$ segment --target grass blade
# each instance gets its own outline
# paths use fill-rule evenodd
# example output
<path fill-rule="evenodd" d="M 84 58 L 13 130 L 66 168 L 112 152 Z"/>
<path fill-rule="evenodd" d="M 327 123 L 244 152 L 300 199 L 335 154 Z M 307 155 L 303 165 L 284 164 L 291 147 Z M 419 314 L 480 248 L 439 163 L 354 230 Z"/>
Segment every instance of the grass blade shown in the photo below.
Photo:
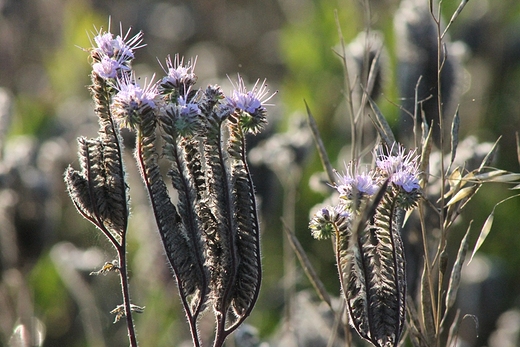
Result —
<path fill-rule="evenodd" d="M 434 310 L 432 299 L 432 295 L 427 268 L 425 263 L 421 279 L 421 289 L 420 293 L 421 307 L 421 312 L 422 318 L 424 325 L 424 332 L 426 340 L 426 345 L 432 345 L 435 340 L 435 336 L 437 330 L 435 325 Z"/>
<path fill-rule="evenodd" d="M 515 135 L 516 139 L 516 143 L 517 157 L 519 165 L 520 165 L 520 137 L 519 132 L 516 132 Z"/>
<path fill-rule="evenodd" d="M 485 157 L 482 162 L 478 170 L 477 169 L 478 172 L 482 170 L 484 167 L 489 166 L 489 165 L 492 161 L 493 160 L 497 150 L 498 150 L 498 142 L 500 141 L 501 137 L 499 137 L 495 143 L 494 143 L 492 148 L 489 152 Z"/>
<path fill-rule="evenodd" d="M 318 275 L 307 256 L 304 250 L 293 231 L 284 224 L 284 230 L 287 235 L 290 244 L 299 260 L 301 265 L 307 276 L 309 280 L 315 289 L 318 295 L 322 301 L 326 302 L 330 309 L 333 313 L 335 312 L 332 306 L 331 298 L 325 288 Z"/>
<path fill-rule="evenodd" d="M 496 204 L 491 213 L 487 218 L 482 228 L 471 256 L 469 262 L 467 263 L 471 262 L 474 256 L 478 250 L 482 245 L 487 237 L 491 229 L 493 222 L 495 209 L 497 205 Z"/>
<path fill-rule="evenodd" d="M 447 294 L 445 301 L 445 311 L 444 315 L 443 320 L 444 321 L 450 308 L 454 305 L 459 287 L 460 283 L 462 267 L 464 263 L 469 245 L 468 237 L 471 229 L 472 221 L 471 221 L 463 238 L 460 244 L 456 260 L 453 267 L 449 281 Z"/>
<path fill-rule="evenodd" d="M 453 119 L 451 131 L 451 153 L 450 164 L 448 168 L 448 172 L 455 159 L 459 140 L 458 136 L 460 123 L 459 111 L 459 107 L 457 107 L 457 109 Z"/>
<path fill-rule="evenodd" d="M 450 206 L 474 194 L 476 191 L 478 187 L 474 185 L 475 186 L 467 187 L 463 188 L 458 191 L 446 205 L 446 207 Z"/>
<path fill-rule="evenodd" d="M 384 116 L 375 102 L 367 94 L 367 98 L 373 111 L 375 115 L 375 119 L 369 112 L 369 115 L 375 126 L 379 134 L 388 147 L 392 149 L 392 147 L 396 141 L 392 131 L 389 125 Z"/>
<path fill-rule="evenodd" d="M 505 183 L 509 182 L 518 181 L 520 178 L 520 173 L 508 173 L 510 174 L 499 175 L 489 180 L 489 182 L 494 182 Z"/>
<path fill-rule="evenodd" d="M 311 129 L 322 164 L 326 172 L 327 172 L 328 178 L 331 184 L 335 182 L 334 175 L 334 171 L 331 164 L 326 150 L 322 140 L 315 120 L 312 114 L 306 101 L 304 101 L 306 107 L 308 118 L 309 126 Z"/>

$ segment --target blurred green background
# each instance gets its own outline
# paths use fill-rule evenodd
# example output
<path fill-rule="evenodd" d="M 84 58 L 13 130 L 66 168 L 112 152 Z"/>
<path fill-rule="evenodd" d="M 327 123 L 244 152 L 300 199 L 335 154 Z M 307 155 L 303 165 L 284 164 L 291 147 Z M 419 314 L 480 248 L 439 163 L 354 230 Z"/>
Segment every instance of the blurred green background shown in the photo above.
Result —
<path fill-rule="evenodd" d="M 260 298 L 247 323 L 257 328 L 260 340 L 269 341 L 283 330 L 286 277 L 284 273 L 282 214 L 295 231 L 330 293 L 340 295 L 331 244 L 312 240 L 307 227 L 310 209 L 329 194 L 311 189 L 309 183 L 323 169 L 304 128 L 294 128 L 297 121 L 305 118 L 305 100 L 316 119 L 329 154 L 337 168 L 343 168 L 342 150 L 349 140 L 349 125 L 344 100 L 344 76 L 341 61 L 332 49 L 340 44 L 335 10 L 346 42 L 350 42 L 367 24 L 383 33 L 388 54 L 387 70 L 378 104 L 392 126 L 397 131 L 400 100 L 396 85 L 396 36 L 392 27 L 399 0 L 370 0 L 370 15 L 360 0 L 214 0 L 143 1 L 123 0 L 4 0 L 0 2 L 0 234 L 0 345 L 6 345 L 15 327 L 22 324 L 38 326 L 30 317 L 36 317 L 45 326 L 45 346 L 127 346 L 125 324 L 113 324 L 109 311 L 122 302 L 117 275 L 88 276 L 116 254 L 95 228 L 80 217 L 67 195 L 62 175 L 69 162 L 77 168 L 75 137 L 96 135 L 97 127 L 88 90 L 89 66 L 86 51 L 95 28 L 106 28 L 110 16 L 113 34 L 132 27 L 132 32 L 143 31 L 147 46 L 138 50 L 133 65 L 139 76 L 163 75 L 158 61 L 177 53 L 188 58 L 197 56 L 198 87 L 217 82 L 229 91 L 227 77 L 240 73 L 251 86 L 257 78 L 266 78 L 270 89 L 279 91 L 268 110 L 271 122 L 266 132 L 249 140 L 249 148 L 264 148 L 266 139 L 274 138 L 293 150 L 292 156 L 276 158 L 274 165 L 264 152 L 252 167 L 261 205 L 263 270 L 264 278 Z M 476 136 L 479 141 L 493 141 L 502 136 L 495 167 L 519 172 L 514 133 L 520 129 L 520 3 L 516 0 L 470 2 L 450 30 L 452 41 L 460 41 L 464 48 L 462 77 L 457 86 L 460 96 L 461 137 Z M 134 316 L 141 346 L 181 346 L 190 336 L 148 203 L 134 164 L 129 142 L 126 160 L 131 188 L 132 214 L 130 225 L 130 279 L 133 303 L 146 307 L 144 314 Z M 492 317 L 516 305 L 520 291 L 520 245 L 519 198 L 497 207 L 493 229 L 481 252 L 488 256 L 504 293 Z M 512 194 L 504 184 L 481 189 L 449 239 L 457 245 L 470 220 L 474 220 L 473 239 L 496 202 Z M 296 292 L 311 287 L 302 272 L 296 269 L 293 275 Z M 460 2 L 445 0 L 441 11 L 448 20 Z M 204 337 L 211 335 L 213 328 L 210 320 L 200 326 Z M 485 345 L 483 338 L 472 344 Z"/>

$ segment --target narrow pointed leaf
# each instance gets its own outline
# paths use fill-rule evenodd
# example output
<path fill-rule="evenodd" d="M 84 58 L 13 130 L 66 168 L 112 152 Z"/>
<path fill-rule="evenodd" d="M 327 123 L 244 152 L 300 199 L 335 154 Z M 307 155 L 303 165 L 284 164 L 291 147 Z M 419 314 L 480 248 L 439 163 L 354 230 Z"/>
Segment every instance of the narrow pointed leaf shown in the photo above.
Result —
<path fill-rule="evenodd" d="M 334 171 L 331 164 L 326 150 L 320 135 L 317 125 L 313 116 L 306 102 L 305 102 L 308 118 L 308 123 L 313 135 L 321 162 L 323 167 L 327 173 L 330 183 L 333 183 L 335 181 L 334 177 Z"/>
<path fill-rule="evenodd" d="M 462 11 L 466 5 L 469 1 L 470 0 L 461 0 L 461 2 L 456 10 L 452 16 L 448 24 L 444 30 L 441 36 L 441 38 L 444 38 L 448 30 L 455 21 Z"/>
<path fill-rule="evenodd" d="M 420 300 L 421 298 L 421 314 L 424 326 L 424 333 L 427 340 L 427 345 L 431 345 L 435 339 L 435 322 L 433 314 L 434 310 L 432 300 L 432 289 L 430 285 L 428 272 L 425 264 L 424 266 L 421 281 Z"/>
<path fill-rule="evenodd" d="M 453 119 L 451 131 L 451 150 L 450 167 L 453 162 L 454 162 L 456 155 L 459 140 L 458 136 L 460 123 L 459 111 L 459 107 L 457 107 L 457 109 Z"/>
<path fill-rule="evenodd" d="M 460 309 L 457 309 L 456 313 L 449 330 L 448 336 L 448 340 L 447 346 L 456 346 L 455 342 L 458 338 L 459 329 L 461 320 L 460 317 Z"/>
<path fill-rule="evenodd" d="M 519 132 L 516 132 L 515 135 L 516 141 L 516 145 L 517 157 L 519 165 L 520 165 L 520 137 Z"/>
<path fill-rule="evenodd" d="M 471 262 L 474 256 L 479 249 L 482 245 L 487 237 L 491 229 L 493 222 L 495 209 L 493 208 L 492 212 L 491 213 L 487 218 L 482 228 L 471 256 L 469 262 Z"/>
<path fill-rule="evenodd" d="M 334 311 L 331 299 L 324 285 L 320 279 L 317 273 L 300 243 L 298 239 L 292 230 L 287 227 L 284 222 L 284 230 L 287 236 L 291 246 L 297 257 L 304 271 L 315 290 L 320 299 L 326 303 L 332 311 Z"/>
<path fill-rule="evenodd" d="M 446 205 L 447 207 L 452 205 L 462 200 L 471 196 L 476 192 L 477 188 L 477 186 L 473 186 L 469 187 L 463 188 L 462 189 L 458 191 Z"/>
<path fill-rule="evenodd" d="M 503 170 L 493 170 L 493 171 L 482 173 L 477 174 L 473 175 L 470 179 L 484 181 L 482 182 L 489 181 L 507 173 L 507 171 Z"/>
<path fill-rule="evenodd" d="M 498 150 L 498 142 L 500 141 L 500 137 L 494 144 L 492 148 L 489 152 L 485 157 L 482 162 L 478 170 L 479 171 L 486 167 L 487 166 L 489 166 L 492 161 L 493 160 L 497 150 Z"/>
<path fill-rule="evenodd" d="M 489 182 L 502 183 L 512 182 L 520 180 L 520 174 L 518 173 L 510 173 L 508 174 L 498 175 L 488 180 Z"/>
<path fill-rule="evenodd" d="M 377 105 L 373 99 L 367 96 L 367 98 L 375 115 L 375 119 L 371 114 L 369 114 L 379 134 L 388 147 L 392 149 L 392 147 L 396 141 L 392 131 L 386 119 Z"/>
<path fill-rule="evenodd" d="M 427 134 L 423 134 L 422 140 L 421 157 L 420 161 L 419 170 L 422 174 L 421 181 L 421 186 L 424 188 L 428 180 L 428 171 L 430 156 L 432 148 L 432 133 L 430 130 Z"/>
<path fill-rule="evenodd" d="M 472 222 L 470 222 L 466 232 L 460 244 L 456 260 L 452 269 L 448 286 L 448 289 L 445 302 L 445 317 L 448 312 L 455 302 L 458 290 L 460 283 L 462 267 L 464 263 L 469 245 L 468 237 L 470 232 Z"/>
<path fill-rule="evenodd" d="M 416 308 L 415 309 L 415 304 L 412 298 L 408 295 L 406 299 L 406 310 L 408 314 L 409 321 L 407 322 L 410 335 L 410 339 L 412 343 L 413 347 L 430 347 L 427 343 L 426 338 L 422 330 L 421 324 L 419 320 L 419 315 Z"/>

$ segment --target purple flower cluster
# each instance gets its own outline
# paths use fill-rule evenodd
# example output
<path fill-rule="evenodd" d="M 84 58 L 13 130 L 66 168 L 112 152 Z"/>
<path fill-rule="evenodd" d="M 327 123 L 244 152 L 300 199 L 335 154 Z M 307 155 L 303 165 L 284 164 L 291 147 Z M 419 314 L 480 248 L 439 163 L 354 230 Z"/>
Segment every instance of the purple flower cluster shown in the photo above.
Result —
<path fill-rule="evenodd" d="M 340 174 L 336 172 L 339 182 L 335 187 L 339 193 L 342 200 L 349 200 L 352 198 L 352 194 L 355 192 L 360 195 L 370 196 L 377 192 L 379 186 L 375 180 L 373 172 L 368 172 L 354 173 L 353 165 L 349 164 L 346 168 L 345 174 Z"/>
<path fill-rule="evenodd" d="M 405 148 L 399 145 L 397 145 L 386 151 L 392 153 L 395 148 L 396 155 L 385 154 L 385 147 L 379 146 L 374 152 L 375 160 L 377 169 L 366 172 L 356 172 L 352 164 L 347 165 L 345 174 L 337 174 L 339 181 L 335 186 L 342 200 L 351 200 L 355 191 L 359 197 L 367 196 L 371 196 L 379 190 L 382 183 L 387 179 L 398 189 L 408 193 L 415 191 L 420 189 L 419 180 L 418 156 L 412 151 L 406 152 Z"/>
<path fill-rule="evenodd" d="M 409 193 L 420 188 L 419 181 L 419 166 L 418 157 L 415 150 L 405 153 L 405 148 L 399 145 L 390 149 L 391 153 L 395 147 L 396 155 L 386 155 L 382 146 L 378 147 L 375 152 L 376 161 L 376 165 L 382 172 L 382 174 L 390 178 L 390 182 L 404 190 L 405 192 Z"/>
<path fill-rule="evenodd" d="M 201 114 L 200 108 L 198 104 L 194 102 L 188 101 L 188 100 L 187 96 L 180 96 L 178 100 L 178 105 L 180 108 L 180 114 L 187 117 L 193 117 Z"/>
<path fill-rule="evenodd" d="M 248 91 L 242 78 L 239 74 L 238 76 L 238 83 L 231 82 L 234 88 L 230 96 L 225 97 L 225 103 L 229 108 L 239 112 L 246 112 L 252 115 L 259 113 L 259 111 L 263 111 L 267 101 L 271 99 L 276 93 L 269 95 L 269 91 L 265 82 L 265 79 L 260 85 L 260 80 L 257 80 L 251 91 Z"/>
<path fill-rule="evenodd" d="M 149 83 L 142 88 L 134 81 L 127 79 L 118 80 L 118 89 L 119 91 L 115 97 L 115 99 L 121 103 L 132 105 L 133 104 L 140 105 L 145 104 L 151 108 L 155 108 L 155 104 L 154 100 L 157 94 L 156 85 Z"/>
<path fill-rule="evenodd" d="M 244 131 L 255 133 L 259 131 L 266 122 L 266 102 L 272 98 L 276 93 L 270 94 L 265 81 L 258 80 L 251 90 L 247 89 L 244 81 L 239 74 L 237 83 L 231 82 L 234 89 L 227 98 L 221 92 L 218 86 L 218 94 L 192 90 L 197 80 L 194 70 L 196 63 L 196 59 L 185 60 L 178 55 L 167 57 L 165 66 L 161 66 L 166 75 L 154 84 L 150 83 L 141 88 L 137 83 L 130 64 L 134 57 L 135 50 L 143 46 L 141 32 L 131 37 L 129 29 L 124 36 L 121 29 L 121 35 L 113 35 L 110 31 L 110 24 L 108 31 L 96 30 L 96 34 L 91 41 L 93 47 L 91 51 L 93 75 L 109 80 L 108 84 L 115 93 L 112 102 L 113 112 L 123 126 L 128 126 L 132 128 L 139 122 L 139 113 L 150 110 L 154 110 L 158 117 L 170 117 L 178 133 L 184 136 L 188 136 L 203 128 L 205 120 L 202 115 L 216 114 L 222 120 L 230 118 L 234 118 Z"/>
<path fill-rule="evenodd" d="M 139 48 L 145 46 L 141 44 L 142 42 L 142 33 L 140 32 L 129 38 L 130 30 L 123 36 L 122 34 L 115 37 L 110 31 L 110 25 L 107 33 L 99 30 L 94 38 L 94 42 L 95 46 L 92 50 L 92 56 L 95 61 L 93 68 L 94 73 L 105 79 L 111 79 L 116 78 L 121 75 L 119 71 L 130 71 L 129 63 L 134 57 L 134 51 Z"/>
<path fill-rule="evenodd" d="M 348 229 L 361 203 L 379 192 L 384 182 L 389 182 L 385 195 L 381 201 L 396 201 L 398 207 L 405 210 L 414 207 L 420 196 L 419 171 L 419 158 L 415 150 L 407 151 L 401 145 L 396 145 L 389 149 L 380 145 L 374 152 L 376 169 L 361 168 L 351 163 L 345 166 L 345 173 L 336 173 L 338 179 L 334 187 L 339 192 L 339 203 L 318 210 L 311 219 L 309 227 L 313 236 L 318 239 L 327 238 L 335 232 L 341 232 Z"/>
<path fill-rule="evenodd" d="M 170 55 L 166 60 L 166 70 L 164 67 L 163 70 L 168 74 L 161 80 L 161 85 L 170 86 L 175 88 L 179 88 L 182 86 L 187 89 L 195 84 L 197 80 L 197 76 L 195 75 L 194 70 L 196 64 L 196 60 L 191 60 L 184 65 L 184 58 L 182 58 L 177 54 L 172 62 Z"/>
<path fill-rule="evenodd" d="M 272 98 L 277 92 L 270 94 L 264 79 L 262 83 L 258 79 L 251 91 L 248 91 L 242 78 L 238 74 L 238 83 L 231 82 L 234 88 L 230 95 L 225 97 L 223 104 L 221 116 L 226 117 L 230 116 L 239 120 L 245 132 L 257 134 L 266 122 L 266 111 L 265 106 L 270 106 L 266 102 Z"/>
<path fill-rule="evenodd" d="M 352 222 L 352 214 L 345 205 L 340 204 L 340 205 L 324 207 L 320 208 L 314 215 L 309 224 L 312 236 L 317 239 L 326 239 L 332 236 L 335 232 L 333 225 L 341 227 L 339 226 L 349 227 Z"/>
<path fill-rule="evenodd" d="M 137 112 L 141 113 L 145 110 L 150 110 L 156 107 L 155 99 L 158 93 L 157 90 L 157 85 L 151 82 L 147 83 L 146 81 L 143 87 L 139 86 L 133 77 L 133 73 L 118 79 L 115 87 L 118 91 L 113 100 L 114 115 L 121 121 L 123 126 L 128 126 L 132 128 L 138 120 Z"/>
<path fill-rule="evenodd" d="M 172 119 L 176 130 L 181 136 L 186 137 L 194 135 L 198 131 L 202 129 L 203 122 L 201 122 L 202 116 L 202 112 L 198 103 L 193 98 L 189 99 L 187 95 L 178 96 L 178 100 L 177 104 L 168 104 L 165 109 L 167 117 Z"/>

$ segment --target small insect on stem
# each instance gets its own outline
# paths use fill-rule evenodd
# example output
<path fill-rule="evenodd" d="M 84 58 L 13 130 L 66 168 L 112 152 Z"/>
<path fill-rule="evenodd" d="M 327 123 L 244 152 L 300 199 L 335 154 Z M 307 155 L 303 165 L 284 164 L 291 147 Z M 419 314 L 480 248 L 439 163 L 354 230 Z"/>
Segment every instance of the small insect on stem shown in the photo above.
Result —
<path fill-rule="evenodd" d="M 119 266 L 119 262 L 116 260 L 114 260 L 110 262 L 105 262 L 105 263 L 100 270 L 91 272 L 90 271 L 89 275 L 101 275 L 99 274 L 105 275 L 110 272 L 113 271 L 118 271 L 120 270 Z"/>
<path fill-rule="evenodd" d="M 125 309 L 125 304 L 121 304 L 116 307 L 116 308 L 109 312 L 116 315 L 113 323 L 117 323 L 120 319 L 126 316 Z M 145 308 L 145 306 L 140 306 L 132 304 L 130 304 L 131 313 L 132 312 L 139 313 L 143 313 Z"/>

